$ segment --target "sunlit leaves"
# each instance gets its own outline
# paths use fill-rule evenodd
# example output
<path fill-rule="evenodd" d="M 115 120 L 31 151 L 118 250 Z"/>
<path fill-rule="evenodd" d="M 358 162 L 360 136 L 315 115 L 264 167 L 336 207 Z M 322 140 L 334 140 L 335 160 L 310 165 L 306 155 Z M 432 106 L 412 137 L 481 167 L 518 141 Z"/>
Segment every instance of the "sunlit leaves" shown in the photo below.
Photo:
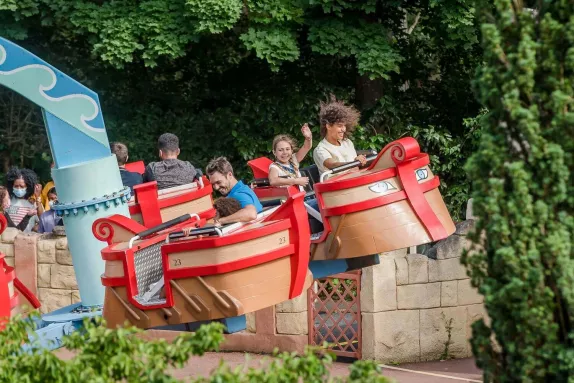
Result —
<path fill-rule="evenodd" d="M 220 33 L 231 28 L 239 19 L 241 15 L 243 7 L 243 2 L 239 0 L 185 0 L 188 14 L 198 21 L 197 30 L 199 32 Z"/>
<path fill-rule="evenodd" d="M 277 71 L 281 62 L 288 61 L 295 61 L 299 56 L 299 49 L 297 43 L 295 33 L 286 30 L 275 28 L 251 28 L 239 38 L 243 41 L 247 48 L 255 51 L 258 58 L 265 59 L 274 71 Z"/>

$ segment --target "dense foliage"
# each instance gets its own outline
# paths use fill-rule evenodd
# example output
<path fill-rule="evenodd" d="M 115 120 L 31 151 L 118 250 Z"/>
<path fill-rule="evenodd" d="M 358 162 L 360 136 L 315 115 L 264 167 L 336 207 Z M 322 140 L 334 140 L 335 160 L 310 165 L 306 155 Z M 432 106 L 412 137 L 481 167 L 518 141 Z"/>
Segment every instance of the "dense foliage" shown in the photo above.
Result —
<path fill-rule="evenodd" d="M 574 171 L 574 4 L 571 0 L 539 1 L 536 9 L 528 9 L 522 1 L 496 0 L 493 7 L 483 6 L 482 28 L 485 64 L 480 68 L 477 83 L 478 96 L 489 112 L 484 118 L 480 147 L 468 163 L 468 169 L 474 182 L 473 191 L 475 213 L 479 218 L 476 232 L 484 234 L 484 250 L 476 255 L 463 258 L 471 267 L 472 280 L 484 296 L 491 323 L 477 322 L 473 328 L 472 347 L 487 382 L 572 382 L 574 370 L 574 184 L 572 178 Z M 494 338 L 498 346 L 491 345 Z"/>
<path fill-rule="evenodd" d="M 381 148 L 387 142 L 405 135 L 416 135 L 424 149 L 433 155 L 434 170 L 440 174 L 452 213 L 458 217 L 468 192 L 468 183 L 461 166 L 475 146 L 478 130 L 470 130 L 465 121 L 474 126 L 479 107 L 471 92 L 470 81 L 481 56 L 472 0 L 358 1 L 336 0 L 78 0 L 0 0 L 0 35 L 14 40 L 97 91 L 102 101 L 110 139 L 126 141 L 133 159 L 153 160 L 156 156 L 155 141 L 160 132 L 171 131 L 181 136 L 183 157 L 203 168 L 214 155 L 227 154 L 244 178 L 251 176 L 246 170 L 246 160 L 263 155 L 269 156 L 272 136 L 289 131 L 297 136 L 301 123 L 310 122 L 315 135 L 315 145 L 319 140 L 317 117 L 318 103 L 331 93 L 358 105 L 362 112 L 362 129 L 356 137 L 356 146 Z"/>
<path fill-rule="evenodd" d="M 195 333 L 182 333 L 171 343 L 161 340 L 147 340 L 139 329 L 131 327 L 114 330 L 106 329 L 103 319 L 85 320 L 83 329 L 63 338 L 63 346 L 74 354 L 72 358 L 60 358 L 56 353 L 40 348 L 36 342 L 29 343 L 28 335 L 33 328 L 33 322 L 16 318 L 9 323 L 6 329 L 0 332 L 0 382 L 12 383 L 17 382 L 42 383 L 46 382 L 63 383 L 90 382 L 109 383 L 121 381 L 130 382 L 158 382 L 249 382 L 253 383 L 274 382 L 295 383 L 300 381 L 309 382 L 354 382 L 385 383 L 389 382 L 381 373 L 381 369 L 375 362 L 359 361 L 350 366 L 348 378 L 331 378 L 329 368 L 334 359 L 332 354 L 310 348 L 302 355 L 291 353 L 276 353 L 274 358 L 265 362 L 264 366 L 232 369 L 223 362 L 208 377 L 194 376 L 181 381 L 171 376 L 175 370 L 184 366 L 191 356 L 202 356 L 205 352 L 217 350 L 223 340 L 223 325 L 216 322 L 201 326 Z M 21 347 L 27 342 L 28 350 Z"/>

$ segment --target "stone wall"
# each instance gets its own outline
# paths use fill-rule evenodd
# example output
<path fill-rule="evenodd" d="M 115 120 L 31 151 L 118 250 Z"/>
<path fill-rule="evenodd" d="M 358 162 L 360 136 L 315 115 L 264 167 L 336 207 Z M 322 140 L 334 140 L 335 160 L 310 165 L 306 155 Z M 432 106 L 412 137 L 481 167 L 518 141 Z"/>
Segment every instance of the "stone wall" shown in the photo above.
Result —
<path fill-rule="evenodd" d="M 308 335 L 308 322 L 307 299 L 307 293 L 305 292 L 297 298 L 275 305 L 275 334 L 288 335 Z M 253 333 L 257 333 L 256 317 L 256 313 L 247 313 L 246 318 L 247 326 L 246 331 Z"/>
<path fill-rule="evenodd" d="M 52 234 L 24 233 L 14 228 L 7 228 L 2 234 L 0 242 L 0 251 L 6 255 L 7 263 L 15 267 L 16 275 L 38 298 L 42 305 L 40 309 L 43 314 L 80 301 L 79 294 L 66 237 Z"/>
<path fill-rule="evenodd" d="M 485 315 L 482 296 L 471 285 L 464 266 L 459 261 L 464 248 L 470 247 L 470 241 L 465 237 L 474 222 L 469 220 L 458 224 L 456 233 L 445 240 L 439 242 L 425 254 L 407 254 L 407 249 L 381 254 L 381 264 L 363 269 L 361 284 L 362 342 L 363 358 L 386 362 L 413 362 L 435 360 L 446 357 L 459 358 L 472 356 L 469 341 L 471 334 L 471 324 Z"/>

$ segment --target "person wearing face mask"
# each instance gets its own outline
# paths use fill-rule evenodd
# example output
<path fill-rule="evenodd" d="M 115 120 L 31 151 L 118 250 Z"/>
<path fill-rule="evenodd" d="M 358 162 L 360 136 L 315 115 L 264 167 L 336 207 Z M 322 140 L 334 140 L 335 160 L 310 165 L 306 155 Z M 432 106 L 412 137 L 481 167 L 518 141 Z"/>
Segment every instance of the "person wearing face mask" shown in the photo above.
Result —
<path fill-rule="evenodd" d="M 14 227 L 25 232 L 30 232 L 38 222 L 39 217 L 44 211 L 41 201 L 41 193 L 42 187 L 38 182 L 35 172 L 29 169 L 21 169 L 14 167 L 6 173 L 6 185 L 10 198 L 10 206 L 6 211 L 6 216 L 8 223 L 8 227 Z"/>
<path fill-rule="evenodd" d="M 51 209 L 46 211 L 40 216 L 39 220 L 38 233 L 51 233 L 55 226 L 62 225 L 62 218 L 57 215 L 55 210 Z M 57 196 L 56 189 L 52 188 L 47 192 L 48 201 L 50 208 L 53 207 L 57 200 Z"/>
<path fill-rule="evenodd" d="M 359 161 L 363 167 L 367 161 L 365 155 L 358 155 L 349 136 L 358 124 L 360 116 L 360 112 L 352 106 L 347 106 L 342 102 L 336 100 L 333 95 L 330 102 L 326 103 L 321 102 L 319 118 L 321 126 L 321 135 L 323 139 L 314 150 L 313 157 L 320 173 L 321 174 L 331 169 L 344 165 L 350 162 Z"/>

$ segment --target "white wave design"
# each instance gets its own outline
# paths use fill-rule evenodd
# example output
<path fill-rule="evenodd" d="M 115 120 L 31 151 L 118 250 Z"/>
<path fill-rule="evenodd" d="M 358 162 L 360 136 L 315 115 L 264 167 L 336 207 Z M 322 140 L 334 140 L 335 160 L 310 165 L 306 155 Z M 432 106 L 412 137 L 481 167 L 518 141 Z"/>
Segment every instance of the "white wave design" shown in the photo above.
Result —
<path fill-rule="evenodd" d="M 88 100 L 92 105 L 94 109 L 94 113 L 88 117 L 81 113 L 80 119 L 84 128 L 99 133 L 104 133 L 106 128 L 96 128 L 91 126 L 86 122 L 93 120 L 99 113 L 99 109 L 98 105 L 94 99 L 84 94 L 72 94 L 57 98 L 52 97 L 45 93 L 55 87 L 57 82 L 57 77 L 53 70 L 45 65 L 37 64 L 33 64 L 25 66 L 9 71 L 0 71 L 0 75 L 4 75 L 8 76 L 30 69 L 37 69 L 45 71 L 50 75 L 52 82 L 47 86 L 39 85 L 38 90 L 41 96 L 52 102 L 61 102 L 70 99 L 78 98 Z M 7 56 L 5 48 L 0 44 L 0 66 L 5 62 Z"/>

